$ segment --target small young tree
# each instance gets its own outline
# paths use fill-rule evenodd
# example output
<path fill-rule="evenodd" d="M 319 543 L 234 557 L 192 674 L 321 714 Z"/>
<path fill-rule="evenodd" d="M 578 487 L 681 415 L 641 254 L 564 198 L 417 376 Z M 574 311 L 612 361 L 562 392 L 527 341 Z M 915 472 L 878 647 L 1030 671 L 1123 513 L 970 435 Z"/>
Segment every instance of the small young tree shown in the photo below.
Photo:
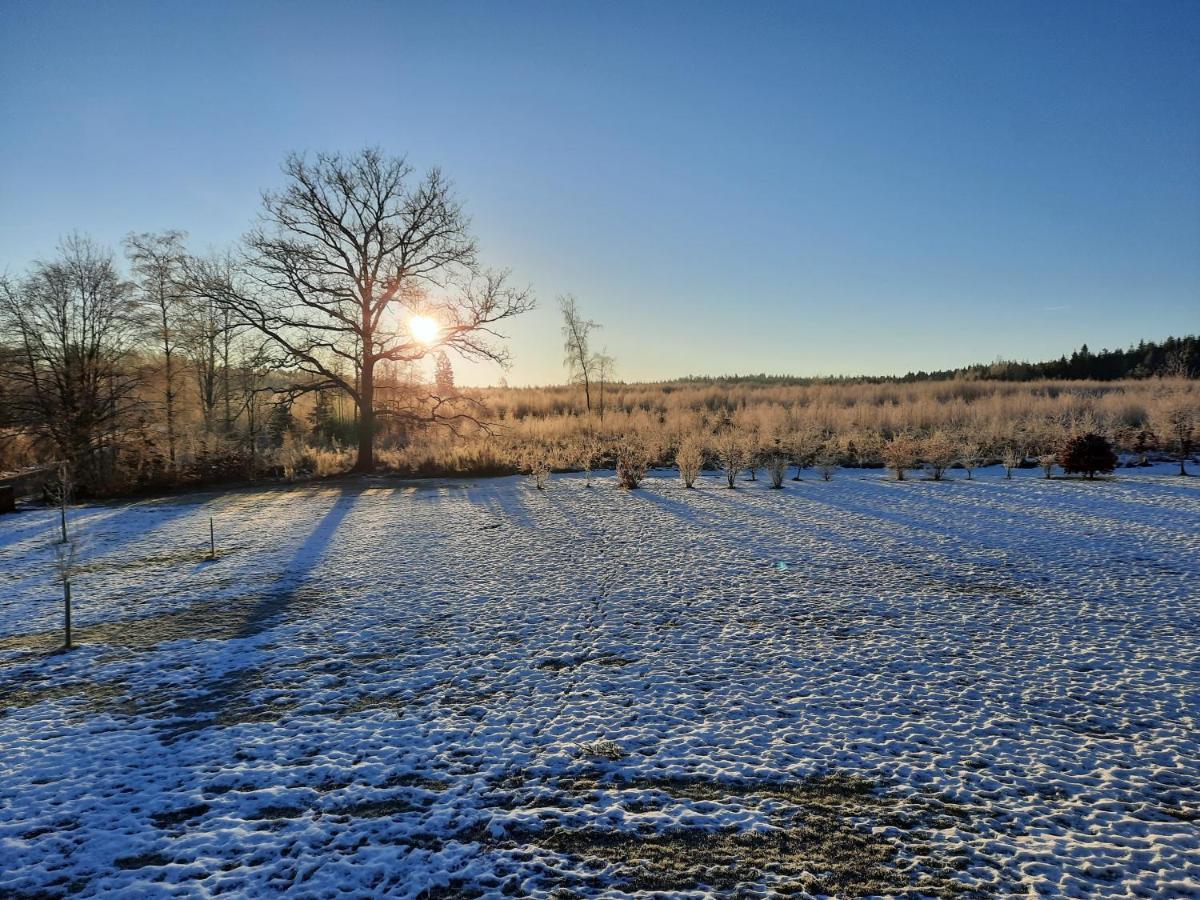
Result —
<path fill-rule="evenodd" d="M 575 297 L 568 295 L 558 297 L 558 303 L 563 322 L 562 326 L 564 362 L 571 383 L 581 384 L 584 389 L 585 403 L 588 414 L 592 411 L 592 385 L 598 360 L 592 353 L 590 347 L 590 333 L 599 326 L 596 322 L 585 319 L 579 309 Z"/>
<path fill-rule="evenodd" d="M 885 444 L 882 451 L 884 462 L 893 473 L 895 480 L 900 481 L 905 480 L 907 470 L 914 468 L 919 461 L 921 446 L 917 439 L 907 433 L 900 433 Z"/>
<path fill-rule="evenodd" d="M 1024 451 L 1013 446 L 1005 447 L 1001 460 L 1003 466 L 1005 470 L 1005 478 L 1011 480 L 1013 470 L 1021 465 L 1024 460 Z"/>
<path fill-rule="evenodd" d="M 443 350 L 438 350 L 435 359 L 435 382 L 438 398 L 443 400 L 456 398 L 457 394 L 453 367 L 449 357 Z"/>
<path fill-rule="evenodd" d="M 577 440 L 574 450 L 575 462 L 584 473 L 585 477 L 585 487 L 591 488 L 593 473 L 600 463 L 603 455 L 603 443 L 594 432 L 588 431 Z"/>
<path fill-rule="evenodd" d="M 703 446 L 698 438 L 694 435 L 686 435 L 682 439 L 676 452 L 675 459 L 682 480 L 686 488 L 693 488 L 703 466 L 704 458 Z"/>
<path fill-rule="evenodd" d="M 1058 456 L 1058 463 L 1067 474 L 1082 474 L 1090 480 L 1100 473 L 1112 473 L 1117 463 L 1117 458 L 1108 439 L 1102 435 L 1094 432 L 1088 432 L 1071 438 L 1062 448 Z"/>
<path fill-rule="evenodd" d="M 736 488 L 736 476 L 747 464 L 746 442 L 740 433 L 730 425 L 724 429 L 717 435 L 716 444 L 716 452 L 726 478 L 729 490 Z"/>
<path fill-rule="evenodd" d="M 815 455 L 822 447 L 820 436 L 810 427 L 800 427 L 793 433 L 788 443 L 795 471 L 792 481 L 800 481 L 802 469 L 811 464 Z"/>
<path fill-rule="evenodd" d="M 831 481 L 837 469 L 838 463 L 838 453 L 835 447 L 828 445 L 818 452 L 815 461 L 817 471 L 823 481 Z"/>
<path fill-rule="evenodd" d="M 948 468 L 953 465 L 958 455 L 958 448 L 953 438 L 945 432 L 935 431 L 928 436 L 922 443 L 920 452 L 924 457 L 927 466 L 933 480 L 940 481 Z"/>
<path fill-rule="evenodd" d="M 977 441 L 966 439 L 961 442 L 959 449 L 959 463 L 965 471 L 967 480 L 973 480 L 973 469 L 981 465 L 983 454 L 983 448 Z"/>
<path fill-rule="evenodd" d="M 77 550 L 77 545 L 75 539 L 54 544 L 55 559 L 54 560 L 55 570 L 62 588 L 64 605 L 64 649 L 69 649 L 73 646 L 72 639 L 72 609 L 71 580 L 74 573 Z"/>
<path fill-rule="evenodd" d="M 636 489 L 645 477 L 650 466 L 650 453 L 642 440 L 635 435 L 626 435 L 618 439 L 616 450 L 616 470 L 618 486 L 625 489 Z"/>
<path fill-rule="evenodd" d="M 1176 396 L 1167 402 L 1159 416 L 1158 430 L 1166 435 L 1171 447 L 1175 450 L 1179 466 L 1179 475 L 1188 476 L 1185 464 L 1195 448 L 1195 438 L 1198 420 L 1200 416 L 1197 412 L 1196 403 L 1186 396 Z"/>
<path fill-rule="evenodd" d="M 1047 453 L 1039 456 L 1037 461 L 1040 468 L 1042 469 L 1044 478 L 1048 479 L 1052 478 L 1054 469 L 1058 461 L 1057 455 L 1052 453 Z"/>
<path fill-rule="evenodd" d="M 774 445 L 766 456 L 765 465 L 773 489 L 781 489 L 788 469 L 789 461 L 779 439 L 776 439 Z"/>
<path fill-rule="evenodd" d="M 538 443 L 527 448 L 523 466 L 533 479 L 538 490 L 545 490 L 548 483 L 552 468 L 550 450 L 546 445 Z"/>

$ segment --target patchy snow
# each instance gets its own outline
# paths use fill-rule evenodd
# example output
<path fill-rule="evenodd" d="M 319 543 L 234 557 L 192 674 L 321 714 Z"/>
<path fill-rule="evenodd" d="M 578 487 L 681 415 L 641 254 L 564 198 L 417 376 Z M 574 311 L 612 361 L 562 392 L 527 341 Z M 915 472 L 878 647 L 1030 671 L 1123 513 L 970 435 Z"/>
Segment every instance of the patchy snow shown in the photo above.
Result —
<path fill-rule="evenodd" d="M 522 479 L 412 484 L 384 479 L 183 497 L 72 510 L 80 545 L 74 652 L 50 653 L 62 608 L 52 569 L 55 511 L 31 509 L 0 521 L 0 894 L 141 892 L 437 895 L 548 894 L 560 886 L 584 895 L 766 893 L 1039 893 L 1075 896 L 1200 896 L 1200 479 L 1169 478 L 1166 466 L 1093 483 L 978 471 L 974 480 L 888 482 L 876 472 L 726 490 L 710 475 L 692 492 L 661 471 L 632 492 L 557 476 L 543 493 Z M 209 516 L 217 522 L 218 560 L 206 562 Z"/>

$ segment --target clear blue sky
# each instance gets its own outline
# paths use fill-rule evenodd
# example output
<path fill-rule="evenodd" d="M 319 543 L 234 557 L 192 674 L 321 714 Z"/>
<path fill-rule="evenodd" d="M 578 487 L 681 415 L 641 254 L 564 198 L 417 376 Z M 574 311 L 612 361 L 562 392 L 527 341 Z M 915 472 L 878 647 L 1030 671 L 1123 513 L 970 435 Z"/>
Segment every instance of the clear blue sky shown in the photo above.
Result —
<path fill-rule="evenodd" d="M 542 308 L 512 326 L 513 384 L 562 380 L 555 294 L 574 292 L 627 380 L 727 372 L 888 373 L 1004 358 L 1044 358 L 1086 342 L 1093 348 L 1200 330 L 1200 3 L 458 3 L 0 2 L 0 271 L 18 272 L 76 228 L 114 246 L 129 230 L 185 229 L 197 249 L 232 243 L 254 219 L 260 190 L 280 183 L 279 163 L 289 150 L 354 150 L 369 144 L 447 170 L 467 204 L 486 259 L 534 286 Z"/>

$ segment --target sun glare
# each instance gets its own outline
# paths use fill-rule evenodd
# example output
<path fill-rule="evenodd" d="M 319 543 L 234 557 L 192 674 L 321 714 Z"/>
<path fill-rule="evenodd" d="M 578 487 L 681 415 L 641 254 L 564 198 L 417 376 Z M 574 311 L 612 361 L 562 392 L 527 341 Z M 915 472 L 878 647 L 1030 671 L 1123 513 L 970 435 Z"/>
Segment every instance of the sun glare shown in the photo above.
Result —
<path fill-rule="evenodd" d="M 412 335 L 418 342 L 428 345 L 434 343 L 439 338 L 440 326 L 436 319 L 423 315 L 415 315 L 410 319 L 409 328 Z"/>

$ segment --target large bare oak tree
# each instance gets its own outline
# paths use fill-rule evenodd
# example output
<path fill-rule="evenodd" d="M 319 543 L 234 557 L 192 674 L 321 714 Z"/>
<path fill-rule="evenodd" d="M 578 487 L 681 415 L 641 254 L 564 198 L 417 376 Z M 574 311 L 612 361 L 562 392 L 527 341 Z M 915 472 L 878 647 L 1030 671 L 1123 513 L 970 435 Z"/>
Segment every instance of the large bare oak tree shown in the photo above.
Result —
<path fill-rule="evenodd" d="M 530 292 L 508 287 L 505 272 L 481 271 L 468 220 L 449 183 L 436 168 L 419 177 L 406 161 L 369 148 L 354 155 L 289 156 L 283 168 L 288 181 L 282 191 L 265 193 L 260 224 L 247 236 L 241 271 L 224 278 L 200 277 L 199 291 L 215 298 L 235 312 L 240 322 L 268 338 L 280 366 L 300 374 L 294 391 L 340 389 L 354 401 L 358 415 L 358 452 L 354 471 L 369 472 L 374 466 L 373 442 L 377 421 L 376 368 L 388 362 L 416 362 L 439 350 L 450 349 L 464 357 L 508 361 L 495 324 L 533 307 Z M 440 327 L 435 341 L 419 341 L 408 329 L 412 315 L 432 316 Z M 421 412 L 429 423 L 453 421 L 440 402 Z M 416 416 L 415 410 L 389 413 Z"/>

